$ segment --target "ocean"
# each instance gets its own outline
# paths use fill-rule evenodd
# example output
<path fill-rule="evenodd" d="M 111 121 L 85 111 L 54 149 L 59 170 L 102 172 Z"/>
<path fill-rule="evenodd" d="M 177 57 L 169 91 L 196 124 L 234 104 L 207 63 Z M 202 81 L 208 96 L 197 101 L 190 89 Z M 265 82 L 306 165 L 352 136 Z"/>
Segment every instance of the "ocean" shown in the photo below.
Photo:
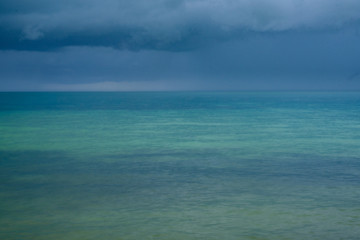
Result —
<path fill-rule="evenodd" d="M 360 239 L 360 92 L 91 92 L 48 92 L 4 93 L 0 95 L 0 239 L 7 240 L 76 240 L 93 240 L 97 239 L 116 240 L 154 239 L 165 240 L 251 240 L 314 240 Z"/>

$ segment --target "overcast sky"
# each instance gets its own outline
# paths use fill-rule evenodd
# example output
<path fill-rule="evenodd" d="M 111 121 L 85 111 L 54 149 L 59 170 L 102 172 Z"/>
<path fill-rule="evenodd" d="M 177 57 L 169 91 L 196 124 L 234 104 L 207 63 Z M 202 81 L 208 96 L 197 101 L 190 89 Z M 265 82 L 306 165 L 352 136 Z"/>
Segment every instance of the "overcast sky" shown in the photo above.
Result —
<path fill-rule="evenodd" d="M 126 91 L 131 90 L 360 90 L 360 0 L 100 0 L 0 0 L 0 91 L 17 90 L 53 90 L 57 91 L 106 90 Z"/>

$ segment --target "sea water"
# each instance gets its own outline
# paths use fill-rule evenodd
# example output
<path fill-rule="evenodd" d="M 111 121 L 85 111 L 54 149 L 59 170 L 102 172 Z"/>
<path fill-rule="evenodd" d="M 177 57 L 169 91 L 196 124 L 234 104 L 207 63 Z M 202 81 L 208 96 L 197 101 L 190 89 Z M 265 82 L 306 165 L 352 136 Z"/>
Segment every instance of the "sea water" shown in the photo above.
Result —
<path fill-rule="evenodd" d="M 309 239 L 359 239 L 360 233 L 360 92 L 143 92 L 121 93 L 45 93 L 0 93 L 0 239 L 54 240 L 95 239 L 120 240 L 151 239 L 168 240 L 219 239 L 224 240 L 269 239 Z"/>

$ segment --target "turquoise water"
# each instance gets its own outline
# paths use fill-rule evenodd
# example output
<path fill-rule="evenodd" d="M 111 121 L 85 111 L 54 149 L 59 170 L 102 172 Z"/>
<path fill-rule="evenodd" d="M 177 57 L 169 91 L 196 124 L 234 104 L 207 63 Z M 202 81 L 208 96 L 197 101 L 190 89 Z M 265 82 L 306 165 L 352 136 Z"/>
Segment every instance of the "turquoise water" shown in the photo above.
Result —
<path fill-rule="evenodd" d="M 162 240 L 189 239 L 277 239 L 360 239 L 360 92 L 224 92 L 157 92 L 152 93 L 0 93 L 0 239 L 110 239 L 158 239 Z"/>

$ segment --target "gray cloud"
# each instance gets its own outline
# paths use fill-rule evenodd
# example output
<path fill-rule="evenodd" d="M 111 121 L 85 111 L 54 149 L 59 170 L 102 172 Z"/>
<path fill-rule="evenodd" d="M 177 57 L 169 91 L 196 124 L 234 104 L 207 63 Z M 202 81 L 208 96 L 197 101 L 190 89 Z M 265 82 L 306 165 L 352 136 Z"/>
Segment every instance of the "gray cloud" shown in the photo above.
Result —
<path fill-rule="evenodd" d="M 132 51 L 126 50 L 120 51 L 106 47 L 67 47 L 57 51 L 0 51 L 0 90 L 125 90 L 266 90 L 284 90 L 288 89 L 297 90 L 353 90 L 360 89 L 360 82 L 357 77 L 360 67 L 360 54 L 359 35 L 354 34 L 353 28 L 336 32 L 318 32 L 309 33 L 295 32 L 271 35 L 267 34 L 259 35 L 240 41 L 235 39 L 204 47 L 191 51 L 160 51 L 152 50 Z"/>
<path fill-rule="evenodd" d="M 97 1 L 93 0 L 35 0 L 31 1 L 23 0 L 1 0 L 0 5 L 0 49 L 35 50 L 47 50 L 70 46 L 104 46 L 119 49 L 129 49 L 133 50 L 144 49 L 179 51 L 194 49 L 210 43 L 237 38 L 252 33 L 275 33 L 293 30 L 300 31 L 315 31 L 327 29 L 338 29 L 345 25 L 357 23 L 360 19 L 360 1 L 354 0 L 238 0 L 141 0 L 134 1 L 114 0 Z"/>
<path fill-rule="evenodd" d="M 1 0 L 0 5 L 0 91 L 15 90 L 196 90 L 281 90 L 289 89 L 298 90 L 353 90 L 360 89 L 359 73 L 360 67 L 360 0 L 172 0 L 99 0 Z"/>

